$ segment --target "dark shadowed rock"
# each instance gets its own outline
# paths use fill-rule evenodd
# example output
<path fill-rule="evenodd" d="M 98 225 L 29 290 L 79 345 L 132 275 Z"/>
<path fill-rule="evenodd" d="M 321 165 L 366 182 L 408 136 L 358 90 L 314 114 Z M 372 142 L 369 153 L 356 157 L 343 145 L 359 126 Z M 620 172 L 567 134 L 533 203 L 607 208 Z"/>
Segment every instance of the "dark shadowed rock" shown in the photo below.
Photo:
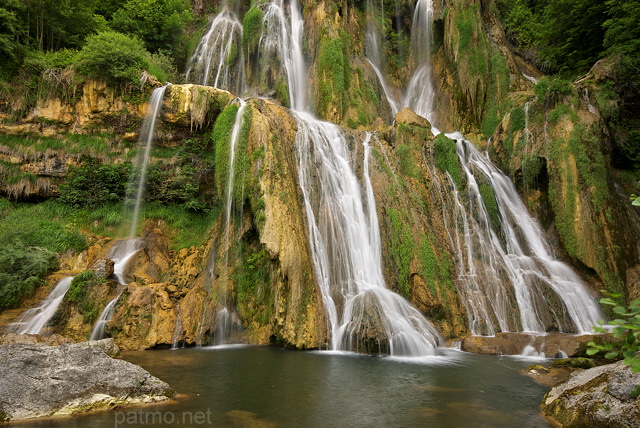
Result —
<path fill-rule="evenodd" d="M 632 393 L 640 382 L 640 373 L 635 373 L 626 365 L 622 361 L 617 363 L 575 372 L 564 382 L 553 387 L 543 399 L 542 410 L 544 414 L 553 419 L 562 426 L 573 427 L 607 427 L 611 428 L 634 427 L 640 426 L 640 404 L 637 398 L 632 397 Z"/>
<path fill-rule="evenodd" d="M 65 344 L 53 347 L 42 344 L 11 344 L 0 346 L 0 414 L 11 420 L 17 420 L 41 417 L 75 414 L 98 409 L 105 409 L 132 404 L 149 403 L 167 399 L 174 394 L 168 384 L 152 376 L 145 369 L 125 361 L 111 358 L 103 350 L 104 341 L 94 341 L 94 343 Z"/>

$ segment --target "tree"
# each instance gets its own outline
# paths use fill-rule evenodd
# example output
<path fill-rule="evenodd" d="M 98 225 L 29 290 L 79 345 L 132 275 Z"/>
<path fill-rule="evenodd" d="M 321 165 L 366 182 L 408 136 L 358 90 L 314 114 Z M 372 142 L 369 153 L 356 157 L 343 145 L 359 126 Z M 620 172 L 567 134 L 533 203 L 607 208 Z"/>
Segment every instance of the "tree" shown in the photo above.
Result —
<path fill-rule="evenodd" d="M 104 79 L 113 84 L 131 83 L 138 79 L 142 70 L 149 68 L 148 53 L 140 40 L 114 31 L 107 31 L 88 37 L 87 42 L 80 52 L 76 69 L 90 78 Z"/>
<path fill-rule="evenodd" d="M 192 17 L 190 6 L 187 0 L 128 0 L 122 7 L 113 14 L 112 26 L 115 30 L 125 33 L 135 35 L 140 38 L 151 52 L 166 51 L 174 54 L 183 37 L 183 29 L 187 23 L 191 21 Z"/>

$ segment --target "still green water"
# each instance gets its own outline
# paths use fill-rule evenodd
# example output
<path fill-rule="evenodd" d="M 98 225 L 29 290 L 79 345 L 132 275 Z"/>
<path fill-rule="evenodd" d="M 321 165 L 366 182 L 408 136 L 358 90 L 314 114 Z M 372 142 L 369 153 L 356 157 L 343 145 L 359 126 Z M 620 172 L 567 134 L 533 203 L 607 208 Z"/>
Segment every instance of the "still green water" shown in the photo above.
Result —
<path fill-rule="evenodd" d="M 443 356 L 411 361 L 341 353 L 292 351 L 271 347 L 246 347 L 231 346 L 124 353 L 124 359 L 140 365 L 168 383 L 178 392 L 187 396 L 172 403 L 125 409 L 85 416 L 23 424 L 18 426 L 61 427 L 196 427 L 200 426 L 233 427 L 544 427 L 549 426 L 539 414 L 539 404 L 547 389 L 518 372 L 533 361 L 471 354 L 445 350 Z"/>

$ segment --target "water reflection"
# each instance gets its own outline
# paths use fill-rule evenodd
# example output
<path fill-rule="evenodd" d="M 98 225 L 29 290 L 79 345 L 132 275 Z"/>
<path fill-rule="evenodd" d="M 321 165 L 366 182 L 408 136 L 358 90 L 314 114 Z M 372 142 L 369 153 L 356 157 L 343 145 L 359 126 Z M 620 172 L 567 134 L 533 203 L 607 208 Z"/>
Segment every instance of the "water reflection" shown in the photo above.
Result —
<path fill-rule="evenodd" d="M 214 347 L 159 351 L 131 352 L 124 355 L 125 359 L 140 365 L 169 383 L 179 392 L 187 396 L 176 402 L 59 420 L 24 424 L 19 426 L 92 427 L 136 426 L 151 426 L 143 417 L 156 412 L 158 416 L 168 416 L 163 420 L 156 419 L 154 426 L 179 426 L 320 427 L 367 427 L 374 426 L 397 427 L 538 427 L 549 426 L 539 414 L 539 403 L 547 389 L 517 372 L 531 362 L 510 358 L 468 354 L 458 351 L 444 350 L 441 356 L 408 361 L 385 357 L 375 357 L 339 352 L 304 352 L 265 347 L 224 345 Z"/>

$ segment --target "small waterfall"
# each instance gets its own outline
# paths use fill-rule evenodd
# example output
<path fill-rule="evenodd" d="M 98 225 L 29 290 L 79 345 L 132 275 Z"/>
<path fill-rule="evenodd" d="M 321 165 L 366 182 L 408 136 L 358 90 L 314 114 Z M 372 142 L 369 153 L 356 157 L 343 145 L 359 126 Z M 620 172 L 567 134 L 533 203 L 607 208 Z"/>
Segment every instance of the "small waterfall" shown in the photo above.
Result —
<path fill-rule="evenodd" d="M 379 232 L 377 226 L 377 217 L 371 185 L 368 176 L 364 177 L 365 185 L 365 200 L 361 194 L 361 186 L 350 166 L 346 141 L 339 128 L 335 125 L 317 120 L 308 113 L 297 112 L 298 128 L 296 139 L 299 181 L 303 193 L 315 274 L 320 287 L 331 331 L 331 350 L 388 351 L 391 355 L 406 356 L 435 355 L 439 338 L 437 333 L 424 317 L 403 298 L 386 288 L 381 268 Z M 364 148 L 368 159 L 368 137 Z"/>
<path fill-rule="evenodd" d="M 208 31 L 200 41 L 193 55 L 189 61 L 186 76 L 187 82 L 210 86 L 230 91 L 235 94 L 243 93 L 245 89 L 244 74 L 244 60 L 241 42 L 243 28 L 235 14 L 225 8 L 213 20 Z"/>
<path fill-rule="evenodd" d="M 229 158 L 229 166 L 227 182 L 227 187 L 225 203 L 225 254 L 224 265 L 227 270 L 226 276 L 228 282 L 229 272 L 229 254 L 232 244 L 231 240 L 232 228 L 231 222 L 232 210 L 234 203 L 234 190 L 236 178 L 235 170 L 236 156 L 236 150 L 244 122 L 244 114 L 247 105 L 244 100 L 239 99 L 240 105 L 236 113 L 236 116 L 230 139 Z M 226 321 L 231 319 L 228 308 L 230 304 L 227 294 L 228 283 L 222 287 L 222 294 L 221 299 L 224 306 L 218 313 L 216 319 L 218 320 L 222 319 Z M 216 341 L 222 343 L 229 338 L 230 329 L 222 328 L 224 329 L 217 329 Z M 223 333 L 223 336 L 218 335 Z"/>
<path fill-rule="evenodd" d="M 105 307 L 95 323 L 90 336 L 90 340 L 98 340 L 105 337 L 105 330 L 107 323 L 111 320 L 115 306 L 125 288 L 126 282 L 124 275 L 124 271 L 128 262 L 140 249 L 142 243 L 140 239 L 127 239 L 116 242 L 106 257 L 114 261 L 114 275 L 121 286 L 120 290 L 117 294 Z"/>
<path fill-rule="evenodd" d="M 597 304 L 577 275 L 565 264 L 555 258 L 551 249 L 543 239 L 544 234 L 540 226 L 529 214 L 511 181 L 471 144 L 456 133 L 456 150 L 467 189 L 458 189 L 451 175 L 447 175 L 447 189 L 435 187 L 443 203 L 443 213 L 452 245 L 458 256 L 458 290 L 469 316 L 470 328 L 473 334 L 493 335 L 498 331 L 523 331 L 543 333 L 550 330 L 557 330 L 561 332 L 588 333 L 601 317 Z M 432 169 L 432 176 L 437 176 L 438 172 Z M 450 211 L 444 207 L 454 207 Z"/>
<path fill-rule="evenodd" d="M 418 0 L 416 6 L 412 23 L 411 38 L 412 53 L 416 63 L 417 67 L 407 87 L 404 104 L 419 115 L 427 118 L 430 122 L 434 122 L 433 104 L 435 93 L 432 81 L 431 53 L 432 27 L 434 9 L 432 0 Z"/>
<path fill-rule="evenodd" d="M 9 326 L 9 331 L 21 334 L 39 334 L 40 332 L 54 316 L 59 306 L 70 287 L 73 277 L 65 277 L 58 282 L 52 291 L 42 302 L 38 307 L 27 310 L 18 320 Z"/>
<path fill-rule="evenodd" d="M 284 0 L 276 0 L 269 4 L 263 18 L 263 30 L 259 42 L 260 50 L 266 59 L 277 57 L 283 66 L 286 73 L 289 93 L 290 106 L 294 110 L 302 111 L 307 109 L 306 84 L 306 74 L 302 50 L 302 37 L 304 22 L 302 18 L 297 0 L 291 0 L 289 8 L 290 19 L 287 21 Z"/>
<path fill-rule="evenodd" d="M 151 96 L 147 113 L 143 122 L 140 133 L 138 154 L 136 160 L 137 170 L 132 173 L 131 179 L 137 178 L 137 185 L 135 195 L 134 206 L 129 234 L 129 238 L 136 237 L 139 218 L 146 182 L 146 176 L 149 158 L 153 140 L 156 122 L 162 108 L 162 103 L 167 86 L 163 86 L 154 90 Z M 126 199 L 128 203 L 133 199 L 133 195 L 128 190 Z M 133 183 L 130 182 L 129 190 L 133 187 Z M 144 151 L 140 150 L 144 147 Z"/>
<path fill-rule="evenodd" d="M 122 293 L 118 293 L 118 295 L 107 304 L 101 313 L 93 328 L 90 336 L 90 340 L 99 340 L 105 337 L 104 335 L 106 324 L 110 321 L 113 309 L 119 298 Z"/>
<path fill-rule="evenodd" d="M 371 0 L 367 0 L 367 23 L 365 37 L 365 51 L 366 59 L 368 60 L 377 76 L 392 112 L 393 117 L 399 112 L 399 107 L 391 92 L 381 71 L 382 65 L 381 55 L 382 43 L 378 28 L 376 21 L 376 8 Z"/>
<path fill-rule="evenodd" d="M 181 313 L 179 309 L 179 307 L 176 312 L 177 312 L 177 316 L 174 330 L 172 338 L 172 345 L 171 349 L 178 349 L 180 344 L 180 337 L 184 334 L 184 330 L 181 318 Z"/>

